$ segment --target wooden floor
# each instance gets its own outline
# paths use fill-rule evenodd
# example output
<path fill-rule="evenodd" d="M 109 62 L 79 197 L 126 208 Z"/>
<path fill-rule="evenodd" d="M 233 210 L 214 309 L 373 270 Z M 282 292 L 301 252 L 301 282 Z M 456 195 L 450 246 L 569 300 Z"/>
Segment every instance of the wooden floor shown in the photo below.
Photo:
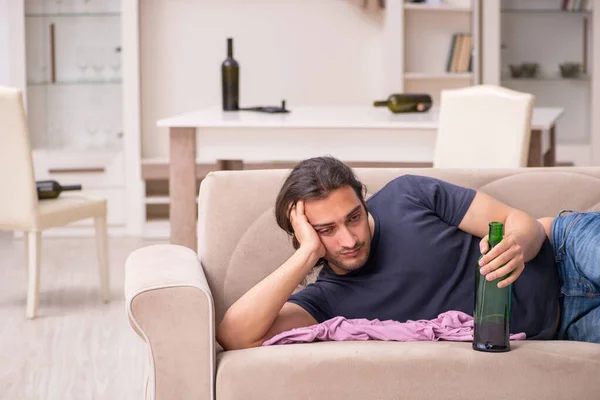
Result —
<path fill-rule="evenodd" d="M 106 305 L 99 300 L 99 282 L 94 239 L 43 239 L 39 318 L 32 321 L 25 319 L 26 281 L 24 241 L 15 239 L 9 234 L 0 232 L 0 399 L 21 400 L 37 399 L 59 400 L 142 399 L 145 358 L 143 343 L 129 327 L 125 314 L 123 287 L 125 258 L 134 249 L 158 242 L 146 241 L 134 238 L 110 238 L 110 248 L 112 301 Z"/>

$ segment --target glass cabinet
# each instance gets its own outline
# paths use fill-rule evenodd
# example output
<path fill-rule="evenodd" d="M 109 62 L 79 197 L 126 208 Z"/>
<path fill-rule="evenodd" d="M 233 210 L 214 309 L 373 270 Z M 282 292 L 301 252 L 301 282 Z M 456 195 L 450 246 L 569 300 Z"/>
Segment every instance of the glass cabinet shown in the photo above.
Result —
<path fill-rule="evenodd" d="M 119 0 L 25 0 L 25 50 L 27 89 L 26 93 L 29 125 L 33 149 L 60 150 L 79 153 L 98 152 L 122 152 L 123 133 L 122 124 L 122 90 L 121 5 Z"/>

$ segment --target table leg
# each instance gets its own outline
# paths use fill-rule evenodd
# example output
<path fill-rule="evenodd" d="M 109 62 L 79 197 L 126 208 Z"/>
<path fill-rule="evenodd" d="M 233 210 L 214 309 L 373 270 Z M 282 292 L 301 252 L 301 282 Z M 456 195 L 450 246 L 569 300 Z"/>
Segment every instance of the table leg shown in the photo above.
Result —
<path fill-rule="evenodd" d="M 217 166 L 218 170 L 242 170 L 244 169 L 244 165 L 243 160 L 217 160 Z"/>
<path fill-rule="evenodd" d="M 550 129 L 550 147 L 548 151 L 544 155 L 544 166 L 548 167 L 552 167 L 556 166 L 556 141 L 555 126 L 553 125 Z"/>
<path fill-rule="evenodd" d="M 197 191 L 195 159 L 196 159 L 196 128 L 170 128 L 170 164 L 169 180 L 170 202 L 170 243 L 185 246 L 197 252 L 197 207 L 196 203 Z"/>
<path fill-rule="evenodd" d="M 531 133 L 528 160 L 527 167 L 538 167 L 542 166 L 542 132 L 539 130 L 532 130 Z"/>

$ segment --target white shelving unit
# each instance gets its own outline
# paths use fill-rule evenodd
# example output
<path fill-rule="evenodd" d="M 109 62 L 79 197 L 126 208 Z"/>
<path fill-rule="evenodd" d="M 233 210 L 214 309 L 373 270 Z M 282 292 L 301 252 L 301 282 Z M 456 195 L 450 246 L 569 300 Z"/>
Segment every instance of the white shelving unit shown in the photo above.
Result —
<path fill-rule="evenodd" d="M 472 0 L 469 6 L 444 4 L 413 3 L 402 0 L 391 0 L 386 2 L 385 19 L 385 36 L 388 68 L 387 75 L 390 88 L 394 91 L 403 92 L 423 92 L 432 94 L 434 106 L 439 105 L 441 91 L 445 89 L 463 87 L 478 84 L 480 80 L 480 70 L 481 66 L 479 29 L 480 23 L 480 0 Z M 472 67 L 470 72 L 452 73 L 446 70 L 454 33 L 470 33 L 472 37 Z"/>
<path fill-rule="evenodd" d="M 10 35 L 12 45 L 7 55 L 12 73 L 9 85 L 23 90 L 26 101 L 36 180 L 52 179 L 64 184 L 82 184 L 84 192 L 107 199 L 109 232 L 116 235 L 141 233 L 142 227 L 135 215 L 143 199 L 136 196 L 140 190 L 139 167 L 136 155 L 139 151 L 139 77 L 137 24 L 138 16 L 137 1 L 105 0 L 99 1 L 71 0 L 10 0 L 6 14 L 11 15 Z M 93 220 L 88 220 L 44 232 L 51 236 L 84 236 L 93 234 Z"/>
<path fill-rule="evenodd" d="M 594 61 L 594 46 L 599 40 L 593 11 L 562 11 L 560 2 L 549 0 L 531 0 L 527 2 L 515 0 L 500 0 L 498 13 L 500 29 L 500 84 L 511 89 L 533 93 L 537 106 L 563 107 L 566 111 L 557 124 L 557 162 L 570 162 L 581 166 L 593 164 L 593 142 L 595 141 L 594 116 L 596 68 Z M 538 63 L 538 69 L 535 77 L 520 77 L 512 76 L 509 66 L 523 63 Z M 574 78 L 565 78 L 560 75 L 559 63 L 572 62 L 580 63 L 582 67 L 581 75 Z"/>

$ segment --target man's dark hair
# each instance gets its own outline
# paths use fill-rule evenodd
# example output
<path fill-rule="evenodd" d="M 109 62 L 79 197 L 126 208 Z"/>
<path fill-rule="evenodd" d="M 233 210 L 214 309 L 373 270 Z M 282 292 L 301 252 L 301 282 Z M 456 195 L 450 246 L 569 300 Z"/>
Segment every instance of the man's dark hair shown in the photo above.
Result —
<path fill-rule="evenodd" d="M 275 215 L 277 223 L 283 230 L 293 237 L 293 248 L 298 249 L 300 244 L 295 237 L 290 219 L 290 210 L 298 201 L 317 200 L 325 199 L 331 192 L 344 186 L 350 186 L 355 192 L 360 201 L 366 209 L 364 198 L 366 187 L 359 181 L 351 168 L 342 162 L 330 156 L 305 159 L 294 168 L 286 179 L 277 197 L 275 207 Z"/>

